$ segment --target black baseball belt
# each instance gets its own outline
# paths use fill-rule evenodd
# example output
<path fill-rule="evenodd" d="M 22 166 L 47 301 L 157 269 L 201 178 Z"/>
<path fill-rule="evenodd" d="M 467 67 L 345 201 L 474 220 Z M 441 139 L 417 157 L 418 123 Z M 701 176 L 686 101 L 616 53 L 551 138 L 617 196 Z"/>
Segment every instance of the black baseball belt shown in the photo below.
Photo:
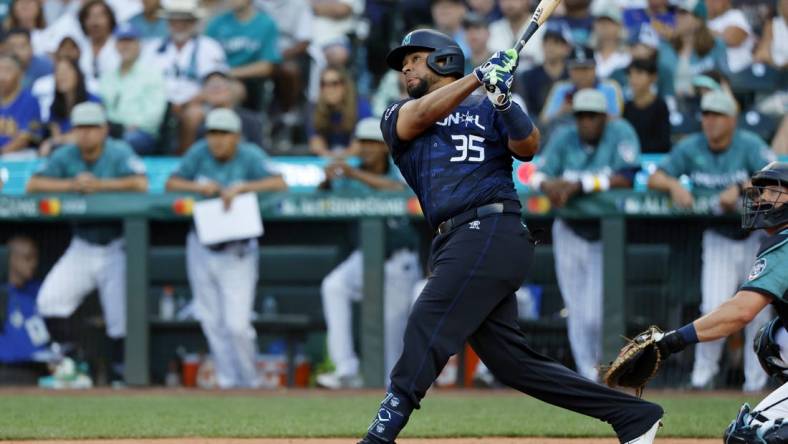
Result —
<path fill-rule="evenodd" d="M 480 219 L 489 215 L 505 213 L 516 214 L 521 214 L 521 207 L 518 201 L 505 201 L 502 202 L 487 204 L 461 213 L 439 224 L 436 231 L 438 235 L 447 233 L 456 227 L 474 220 Z"/>

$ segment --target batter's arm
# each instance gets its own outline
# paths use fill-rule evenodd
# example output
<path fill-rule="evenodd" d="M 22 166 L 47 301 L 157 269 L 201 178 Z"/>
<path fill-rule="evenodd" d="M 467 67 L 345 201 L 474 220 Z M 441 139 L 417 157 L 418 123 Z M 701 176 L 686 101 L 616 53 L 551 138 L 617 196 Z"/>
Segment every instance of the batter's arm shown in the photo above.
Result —
<path fill-rule="evenodd" d="M 475 75 L 471 73 L 460 79 L 447 84 L 417 99 L 405 102 L 401 107 L 396 125 L 397 137 L 402 141 L 412 141 L 435 123 L 448 115 L 466 98 L 481 85 Z"/>
<path fill-rule="evenodd" d="M 519 140 L 509 138 L 508 145 L 509 150 L 521 157 L 528 158 L 533 157 L 538 152 L 541 134 L 535 125 L 527 138 Z"/>
<path fill-rule="evenodd" d="M 728 300 L 711 312 L 693 322 L 699 341 L 704 342 L 711 341 L 726 337 L 740 330 L 750 323 L 760 311 L 773 301 L 770 297 L 758 292 L 746 290 L 740 290 L 734 297 Z"/>

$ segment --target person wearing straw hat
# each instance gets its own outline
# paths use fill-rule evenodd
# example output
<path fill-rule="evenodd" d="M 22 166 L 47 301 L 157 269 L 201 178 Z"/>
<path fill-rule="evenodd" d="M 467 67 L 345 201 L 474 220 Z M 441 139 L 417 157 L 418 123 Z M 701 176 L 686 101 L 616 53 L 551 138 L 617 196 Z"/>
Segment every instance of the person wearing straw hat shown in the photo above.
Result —
<path fill-rule="evenodd" d="M 197 316 L 200 321 L 215 361 L 217 382 L 220 388 L 255 387 L 259 385 L 256 368 L 256 333 L 250 322 L 258 278 L 258 240 L 253 238 L 208 245 L 202 244 L 193 229 L 187 235 L 187 270 Z M 166 183 L 167 191 L 198 193 L 206 197 L 221 197 L 227 206 L 231 205 L 233 198 L 241 193 L 285 190 L 287 186 L 280 175 L 272 173 L 267 156 L 259 146 L 240 140 L 241 120 L 235 112 L 227 108 L 216 108 L 206 115 L 207 136 L 190 148 Z"/>
<path fill-rule="evenodd" d="M 748 186 L 750 176 L 776 158 L 767 145 L 754 133 L 736 127 L 737 117 L 737 104 L 731 96 L 722 91 L 717 90 L 705 93 L 701 100 L 702 131 L 688 136 L 675 145 L 648 181 L 649 188 L 669 193 L 675 206 L 688 209 L 695 205 L 695 198 L 677 179 L 683 175 L 689 176 L 693 190 L 719 192 L 717 213 L 729 213 L 737 211 L 743 189 Z M 708 314 L 735 292 L 744 277 L 740 272 L 754 261 L 761 239 L 759 235 L 743 231 L 734 221 L 711 221 L 702 236 L 701 313 Z M 696 389 L 707 389 L 713 387 L 725 341 L 716 341 L 697 344 L 691 386 Z M 767 382 L 767 376 L 760 367 L 757 357 L 751 347 L 744 347 L 744 391 L 760 391 Z M 765 310 L 745 330 L 746 344 L 751 343 L 759 326 L 768 320 L 770 314 Z"/>
<path fill-rule="evenodd" d="M 226 70 L 226 59 L 224 51 L 219 43 L 210 37 L 199 35 L 197 27 L 198 21 L 205 13 L 199 6 L 198 0 L 169 0 L 163 2 L 162 16 L 168 21 L 170 36 L 151 41 L 144 58 L 160 69 L 165 77 L 167 99 L 171 107 L 172 112 L 179 122 L 179 136 L 178 151 L 181 152 L 193 143 L 196 138 L 197 128 L 191 128 L 183 124 L 183 116 L 191 103 L 199 94 L 202 80 L 207 74 L 219 70 Z"/>
<path fill-rule="evenodd" d="M 65 319 L 71 316 L 87 295 L 97 288 L 106 325 L 106 331 L 112 343 L 110 378 L 119 381 L 123 374 L 124 340 L 126 332 L 126 267 L 122 223 L 118 221 L 97 222 L 75 222 L 72 226 L 73 236 L 68 248 L 47 275 L 39 293 L 38 308 L 41 315 L 47 319 L 47 325 L 56 342 L 63 342 Z M 144 164 L 126 142 L 108 138 L 107 119 L 101 105 L 91 102 L 83 102 L 73 108 L 71 116 L 75 144 L 60 147 L 44 160 L 27 184 L 27 193 L 79 193 L 88 194 L 106 192 L 146 192 L 148 187 Z"/>
<path fill-rule="evenodd" d="M 639 170 L 640 144 L 634 128 L 623 119 L 608 120 L 608 103 L 604 94 L 598 90 L 587 88 L 579 91 L 573 96 L 572 105 L 575 121 L 558 127 L 544 149 L 530 184 L 535 189 L 545 193 L 554 207 L 563 207 L 573 196 L 606 191 L 612 188 L 631 188 L 635 173 Z M 593 381 L 598 379 L 597 369 L 601 358 L 601 329 L 603 321 L 602 250 L 598 221 L 581 221 L 556 218 L 552 227 L 556 273 L 561 294 L 568 312 L 568 334 L 577 372 Z"/>

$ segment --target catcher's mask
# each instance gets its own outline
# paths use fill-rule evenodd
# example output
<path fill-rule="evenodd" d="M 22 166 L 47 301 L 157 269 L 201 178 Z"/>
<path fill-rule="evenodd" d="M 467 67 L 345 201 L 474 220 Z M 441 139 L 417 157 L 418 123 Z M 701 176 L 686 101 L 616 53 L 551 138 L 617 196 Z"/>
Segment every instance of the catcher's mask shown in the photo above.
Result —
<path fill-rule="evenodd" d="M 776 341 L 776 335 L 779 330 L 785 328 L 779 317 L 763 325 L 759 330 L 754 340 L 753 346 L 756 354 L 762 367 L 767 374 L 776 378 L 783 383 L 788 382 L 788 364 L 782 360 L 780 353 L 780 346 Z"/>
<path fill-rule="evenodd" d="M 753 185 L 745 190 L 744 203 L 744 213 L 742 219 L 742 228 L 748 230 L 777 227 L 788 224 L 788 206 L 785 202 L 785 196 L 788 196 L 788 162 L 775 162 L 771 163 L 753 175 L 751 181 Z M 767 189 L 773 190 L 773 198 L 766 200 L 763 193 Z"/>

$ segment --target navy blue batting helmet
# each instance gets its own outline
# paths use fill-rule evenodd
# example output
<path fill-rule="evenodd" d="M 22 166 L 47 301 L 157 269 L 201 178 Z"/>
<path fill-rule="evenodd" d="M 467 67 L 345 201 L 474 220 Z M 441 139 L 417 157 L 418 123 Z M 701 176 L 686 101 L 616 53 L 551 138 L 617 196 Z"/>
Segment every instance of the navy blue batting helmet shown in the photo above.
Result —
<path fill-rule="evenodd" d="M 465 60 L 462 51 L 457 43 L 447 35 L 434 30 L 422 29 L 410 32 L 404 37 L 400 46 L 390 51 L 386 58 L 388 66 L 397 71 L 402 71 L 403 61 L 407 54 L 418 51 L 431 51 L 427 59 L 427 65 L 436 73 L 443 76 L 453 76 L 459 78 L 464 76 Z"/>

